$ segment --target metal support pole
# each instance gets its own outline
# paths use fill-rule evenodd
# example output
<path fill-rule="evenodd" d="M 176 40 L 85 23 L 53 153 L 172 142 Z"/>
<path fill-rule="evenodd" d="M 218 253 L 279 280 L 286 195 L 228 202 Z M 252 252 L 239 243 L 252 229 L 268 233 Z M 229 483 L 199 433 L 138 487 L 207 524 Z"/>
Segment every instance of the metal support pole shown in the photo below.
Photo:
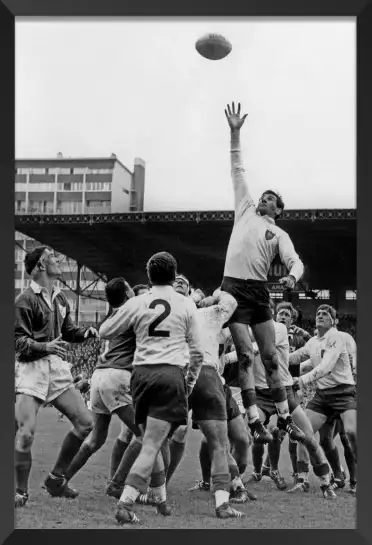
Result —
<path fill-rule="evenodd" d="M 81 294 L 80 285 L 80 279 L 81 269 L 82 269 L 81 265 L 78 261 L 77 263 L 77 267 L 76 286 L 76 302 L 75 317 L 75 321 L 78 326 L 79 324 L 80 303 L 80 292 Z"/>

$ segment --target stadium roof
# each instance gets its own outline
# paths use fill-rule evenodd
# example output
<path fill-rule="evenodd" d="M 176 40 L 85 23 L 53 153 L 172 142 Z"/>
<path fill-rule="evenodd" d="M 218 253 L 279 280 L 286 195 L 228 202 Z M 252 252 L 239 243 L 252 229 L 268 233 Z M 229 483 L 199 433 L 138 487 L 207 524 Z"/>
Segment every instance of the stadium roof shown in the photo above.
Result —
<path fill-rule="evenodd" d="M 225 255 L 233 224 L 234 213 L 230 211 L 195 211 L 191 212 L 138 212 L 118 214 L 82 215 L 17 215 L 15 219 L 16 230 L 78 261 L 95 272 L 109 278 L 124 275 L 131 284 L 146 282 L 145 265 L 150 256 L 159 251 L 166 250 L 173 254 L 178 262 L 179 271 L 189 277 L 192 282 L 207 289 L 217 286 L 222 278 Z M 352 289 L 356 287 L 356 209 L 344 209 L 340 210 L 286 210 L 283 218 L 277 222 L 290 236 L 305 265 L 306 271 L 304 279 L 312 289 L 327 289 L 338 285 Z"/>

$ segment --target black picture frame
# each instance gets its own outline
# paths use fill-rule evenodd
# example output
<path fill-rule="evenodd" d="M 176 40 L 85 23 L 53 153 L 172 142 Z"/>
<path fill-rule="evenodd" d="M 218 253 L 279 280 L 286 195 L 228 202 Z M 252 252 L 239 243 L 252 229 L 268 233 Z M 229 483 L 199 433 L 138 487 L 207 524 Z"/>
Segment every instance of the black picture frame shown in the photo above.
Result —
<path fill-rule="evenodd" d="M 257 541 L 262 545 L 267 543 L 304 545 L 315 542 L 341 545 L 345 543 L 368 543 L 372 541 L 372 517 L 368 511 L 371 475 L 369 470 L 371 450 L 370 399 L 371 369 L 368 338 L 370 325 L 369 312 L 372 307 L 372 284 L 370 271 L 372 223 L 371 205 L 372 201 L 372 139 L 370 135 L 372 124 L 372 82 L 372 0 L 247 0 L 239 2 L 206 1 L 202 0 L 180 3 L 162 0 L 155 1 L 101 0 L 0 0 L 0 64 L 1 68 L 0 103 L 0 179 L 2 183 L 0 205 L 1 245 L 2 257 L 0 298 L 1 318 L 1 390 L 0 401 L 2 421 L 0 428 L 0 462 L 1 480 L 0 541 L 15 544 L 34 539 L 39 544 L 50 542 L 57 544 L 66 542 L 107 543 L 158 540 L 165 544 L 169 541 L 207 539 L 216 544 L 230 538 L 225 533 L 208 529 L 208 537 L 199 530 L 174 530 L 178 533 L 150 529 L 145 533 L 129 529 L 125 535 L 109 530 L 79 532 L 72 530 L 14 530 L 13 489 L 14 393 L 13 294 L 14 272 L 14 205 L 15 67 L 15 16 L 76 16 L 189 17 L 193 16 L 222 17 L 232 16 L 303 17 L 335 17 L 352 16 L 356 18 L 357 30 L 357 164 L 358 254 L 357 258 L 358 320 L 358 420 L 359 476 L 357 506 L 357 530 L 351 530 L 289 530 L 250 530 L 248 535 L 244 530 L 235 530 L 231 539 L 237 542 Z"/>

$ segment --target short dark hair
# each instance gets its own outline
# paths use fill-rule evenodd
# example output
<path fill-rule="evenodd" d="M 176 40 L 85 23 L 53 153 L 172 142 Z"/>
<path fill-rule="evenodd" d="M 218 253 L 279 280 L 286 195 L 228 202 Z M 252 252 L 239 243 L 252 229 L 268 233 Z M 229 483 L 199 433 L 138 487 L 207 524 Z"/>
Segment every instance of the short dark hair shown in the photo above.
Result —
<path fill-rule="evenodd" d="M 177 268 L 177 263 L 175 259 L 172 255 L 167 252 L 160 252 L 153 255 L 149 260 L 146 267 L 148 276 L 151 284 L 156 285 L 167 285 L 172 283 L 175 279 Z"/>
<path fill-rule="evenodd" d="M 283 309 L 286 309 L 290 311 L 292 318 L 292 319 L 294 322 L 296 321 L 298 317 L 298 313 L 296 309 L 294 307 L 291 302 L 289 302 L 283 301 L 278 304 L 276 308 L 276 313 Z"/>
<path fill-rule="evenodd" d="M 317 308 L 316 312 L 317 314 L 319 310 L 325 310 L 329 312 L 333 319 L 334 320 L 336 320 L 338 318 L 338 314 L 336 309 L 332 306 L 328 304 L 322 304 Z"/>
<path fill-rule="evenodd" d="M 24 263 L 25 269 L 28 275 L 31 275 L 32 272 L 40 260 L 40 259 L 45 251 L 49 249 L 47 246 L 37 246 L 31 251 L 25 254 Z"/>
<path fill-rule="evenodd" d="M 145 289 L 148 290 L 150 289 L 149 285 L 142 284 L 138 284 L 132 288 L 135 295 L 136 297 L 140 291 Z"/>
<path fill-rule="evenodd" d="M 281 213 L 277 214 L 276 218 L 279 218 L 282 214 L 284 210 L 285 206 L 282 196 L 278 193 L 270 189 L 268 189 L 262 193 L 262 196 L 268 194 L 275 196 L 277 201 L 277 207 L 281 209 Z"/>
<path fill-rule="evenodd" d="M 108 282 L 105 288 L 106 297 L 107 301 L 111 307 L 117 308 L 124 304 L 127 299 L 128 299 L 126 283 L 124 277 L 120 277 L 112 279 Z"/>

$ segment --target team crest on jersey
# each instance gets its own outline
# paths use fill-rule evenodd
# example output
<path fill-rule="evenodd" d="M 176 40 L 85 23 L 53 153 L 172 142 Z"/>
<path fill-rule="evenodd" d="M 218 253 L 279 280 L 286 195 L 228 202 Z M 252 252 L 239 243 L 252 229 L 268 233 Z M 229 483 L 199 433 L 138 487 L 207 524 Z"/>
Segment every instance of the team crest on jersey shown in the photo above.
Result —
<path fill-rule="evenodd" d="M 66 317 L 66 307 L 58 303 L 58 307 L 60 312 L 63 319 Z"/>
<path fill-rule="evenodd" d="M 265 237 L 266 240 L 272 240 L 276 235 L 272 231 L 268 230 L 266 230 Z"/>

